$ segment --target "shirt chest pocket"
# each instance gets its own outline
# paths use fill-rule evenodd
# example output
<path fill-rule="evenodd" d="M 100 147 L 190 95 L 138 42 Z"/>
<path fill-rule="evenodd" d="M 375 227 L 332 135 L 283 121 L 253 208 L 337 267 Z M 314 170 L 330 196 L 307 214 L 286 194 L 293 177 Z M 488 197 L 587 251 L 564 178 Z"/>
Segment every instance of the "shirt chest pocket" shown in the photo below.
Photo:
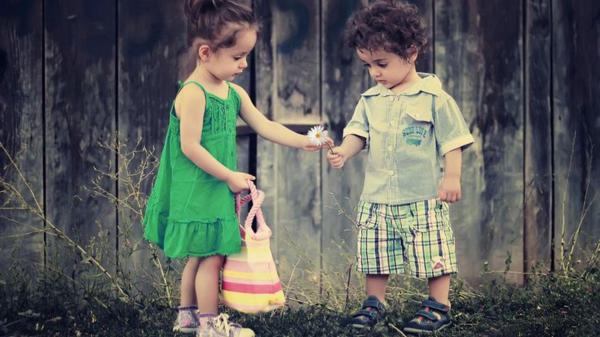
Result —
<path fill-rule="evenodd" d="M 401 147 L 410 149 L 413 148 L 420 148 L 431 139 L 431 134 L 433 131 L 433 126 L 432 113 L 427 109 L 411 108 L 407 108 L 402 115 L 398 131 L 397 145 Z"/>

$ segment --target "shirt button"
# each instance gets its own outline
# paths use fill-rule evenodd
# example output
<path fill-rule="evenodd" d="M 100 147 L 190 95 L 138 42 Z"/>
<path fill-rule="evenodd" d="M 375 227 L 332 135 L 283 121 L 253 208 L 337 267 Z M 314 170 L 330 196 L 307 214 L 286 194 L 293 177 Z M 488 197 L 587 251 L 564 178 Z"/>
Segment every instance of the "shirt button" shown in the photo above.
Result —
<path fill-rule="evenodd" d="M 393 171 L 391 171 L 389 172 L 390 176 L 394 176 L 395 172 Z"/>

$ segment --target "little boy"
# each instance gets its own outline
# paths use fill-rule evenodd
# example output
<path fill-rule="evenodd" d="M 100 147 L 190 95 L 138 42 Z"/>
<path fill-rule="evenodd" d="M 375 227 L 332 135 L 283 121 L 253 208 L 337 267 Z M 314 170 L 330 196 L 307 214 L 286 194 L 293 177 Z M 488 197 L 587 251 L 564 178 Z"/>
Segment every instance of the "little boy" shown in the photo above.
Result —
<path fill-rule="evenodd" d="M 333 167 L 341 168 L 345 162 L 366 147 L 368 156 L 363 190 L 357 208 L 357 222 L 359 226 L 357 250 L 357 269 L 366 274 L 366 287 L 367 297 L 361 308 L 351 319 L 351 325 L 359 328 L 373 326 L 381 317 L 385 310 L 385 292 L 389 275 L 408 271 L 413 277 L 428 279 L 429 296 L 413 319 L 404 326 L 404 331 L 411 333 L 433 333 L 451 325 L 450 304 L 448 297 L 451 275 L 457 272 L 454 235 L 450 224 L 448 203 L 457 202 L 461 197 L 460 179 L 462 149 L 473 143 L 473 138 L 456 103 L 441 87 L 440 81 L 434 74 L 416 73 L 415 62 L 427 43 L 425 25 L 415 6 L 393 1 L 377 1 L 355 13 L 348 22 L 345 33 L 347 42 L 354 49 L 377 84 L 362 94 L 351 119 L 343 131 L 343 143 L 328 153 L 328 160 Z"/>

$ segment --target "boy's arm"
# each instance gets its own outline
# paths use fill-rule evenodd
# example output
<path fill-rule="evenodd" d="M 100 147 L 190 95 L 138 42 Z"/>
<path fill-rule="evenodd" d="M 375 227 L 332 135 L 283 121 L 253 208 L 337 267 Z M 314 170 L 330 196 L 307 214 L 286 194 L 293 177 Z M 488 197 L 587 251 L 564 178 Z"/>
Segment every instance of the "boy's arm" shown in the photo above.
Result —
<path fill-rule="evenodd" d="M 248 174 L 240 172 L 235 172 L 226 167 L 211 155 L 201 144 L 203 120 L 206 103 L 203 91 L 199 88 L 192 86 L 186 86 L 181 92 L 179 98 L 176 102 L 176 111 L 179 111 L 180 127 L 180 137 L 181 149 L 184 155 L 198 167 L 220 180 L 225 181 L 233 192 L 238 192 L 247 188 L 246 180 L 254 180 L 254 177 Z"/>
<path fill-rule="evenodd" d="M 344 139 L 341 145 L 332 149 L 332 150 L 328 152 L 327 157 L 331 164 L 335 168 L 340 168 L 344 166 L 345 161 L 356 155 L 358 153 L 365 147 L 366 141 L 364 138 L 353 134 L 348 134 Z"/>
<path fill-rule="evenodd" d="M 460 184 L 461 172 L 462 148 L 460 147 L 446 153 L 444 157 L 444 175 L 438 190 L 438 195 L 440 200 L 452 203 L 461 199 L 461 188 Z"/>
<path fill-rule="evenodd" d="M 341 145 L 328 152 L 327 157 L 331 165 L 335 168 L 340 168 L 344 166 L 345 161 L 354 156 L 363 149 L 367 145 L 369 136 L 369 124 L 367 116 L 366 101 L 361 96 L 355 108 L 351 119 L 343 130 L 343 140 Z"/>
<path fill-rule="evenodd" d="M 461 170 L 462 150 L 472 144 L 474 140 L 458 106 L 453 98 L 449 96 L 444 97 L 433 114 L 435 128 L 434 128 L 437 145 L 444 157 L 444 175 L 441 183 L 438 189 L 438 196 L 442 201 L 453 202 L 459 201 L 462 196 L 460 184 Z"/>
<path fill-rule="evenodd" d="M 320 149 L 320 146 L 316 146 L 311 143 L 308 136 L 299 134 L 293 131 L 279 123 L 272 121 L 267 118 L 257 109 L 244 89 L 238 85 L 232 84 L 240 97 L 241 101 L 241 109 L 240 113 L 243 120 L 259 135 L 268 140 L 278 144 L 296 148 L 301 148 L 310 151 L 315 151 Z"/>

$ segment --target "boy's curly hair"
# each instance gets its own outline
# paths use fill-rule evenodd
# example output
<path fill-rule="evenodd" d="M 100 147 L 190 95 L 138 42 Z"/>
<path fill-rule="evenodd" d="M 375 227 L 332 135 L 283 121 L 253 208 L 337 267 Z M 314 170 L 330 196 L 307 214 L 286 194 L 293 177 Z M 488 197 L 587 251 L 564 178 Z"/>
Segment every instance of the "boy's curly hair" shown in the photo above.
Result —
<path fill-rule="evenodd" d="M 379 0 L 354 13 L 347 22 L 344 35 L 344 39 L 350 48 L 363 49 L 371 51 L 380 49 L 397 54 L 404 59 L 408 59 L 412 47 L 422 53 L 428 42 L 426 28 L 424 20 L 416 6 L 401 1 L 387 0 Z"/>

